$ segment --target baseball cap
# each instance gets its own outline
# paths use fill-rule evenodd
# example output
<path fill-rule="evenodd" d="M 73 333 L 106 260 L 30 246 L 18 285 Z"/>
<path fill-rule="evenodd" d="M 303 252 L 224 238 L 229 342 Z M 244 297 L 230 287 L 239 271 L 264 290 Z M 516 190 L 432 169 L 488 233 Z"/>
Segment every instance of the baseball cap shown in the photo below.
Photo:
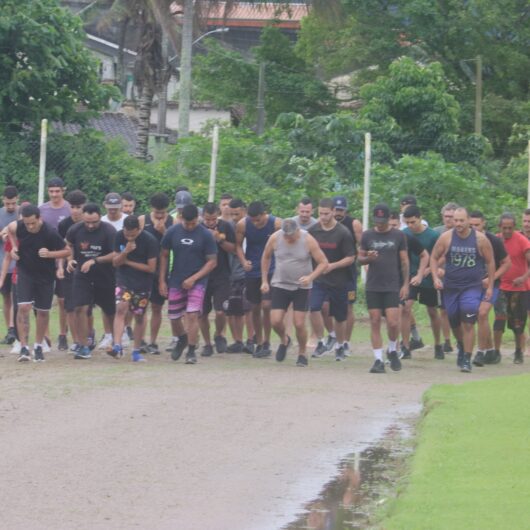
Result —
<path fill-rule="evenodd" d="M 109 193 L 105 196 L 104 205 L 107 208 L 121 208 L 122 203 L 121 198 L 121 196 L 117 193 L 113 192 Z"/>
<path fill-rule="evenodd" d="M 54 177 L 50 179 L 47 184 L 47 188 L 57 187 L 64 188 L 65 186 L 64 180 L 59 177 Z"/>
<path fill-rule="evenodd" d="M 384 223 L 388 222 L 390 216 L 390 212 L 389 208 L 386 204 L 380 203 L 375 206 L 373 210 L 373 219 L 375 223 Z"/>
<path fill-rule="evenodd" d="M 402 197 L 400 203 L 402 205 L 416 205 L 417 203 L 416 197 L 414 195 L 410 195 L 410 194 Z"/>
<path fill-rule="evenodd" d="M 333 198 L 333 207 L 337 209 L 342 209 L 346 210 L 348 206 L 347 201 L 347 199 L 343 196 L 337 196 Z"/>
<path fill-rule="evenodd" d="M 287 218 L 282 221 L 281 229 L 285 235 L 292 235 L 297 231 L 298 227 L 298 226 L 295 220 L 291 218 Z"/>
<path fill-rule="evenodd" d="M 193 202 L 191 194 L 187 191 L 185 190 L 181 190 L 176 193 L 175 198 L 175 204 L 177 209 L 180 209 L 187 205 L 192 204 Z"/>

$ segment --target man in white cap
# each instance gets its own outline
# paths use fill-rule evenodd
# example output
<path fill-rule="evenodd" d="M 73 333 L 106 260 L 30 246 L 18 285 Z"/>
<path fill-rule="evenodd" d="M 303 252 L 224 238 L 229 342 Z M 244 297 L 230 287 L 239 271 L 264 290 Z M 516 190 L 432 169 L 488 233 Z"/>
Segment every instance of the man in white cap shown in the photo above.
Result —
<path fill-rule="evenodd" d="M 127 215 L 122 212 L 122 200 L 121 195 L 117 193 L 111 192 L 106 195 L 104 202 L 104 206 L 107 212 L 107 214 L 102 217 L 100 221 L 106 222 L 110 224 L 118 231 L 123 229 L 123 222 Z"/>

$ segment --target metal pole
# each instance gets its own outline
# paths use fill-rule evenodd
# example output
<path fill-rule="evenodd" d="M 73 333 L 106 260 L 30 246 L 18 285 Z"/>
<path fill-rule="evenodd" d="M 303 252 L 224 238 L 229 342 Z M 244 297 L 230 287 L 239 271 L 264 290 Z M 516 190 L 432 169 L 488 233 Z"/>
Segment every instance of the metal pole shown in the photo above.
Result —
<path fill-rule="evenodd" d="M 216 180 L 217 162 L 219 142 L 219 126 L 215 124 L 213 131 L 212 151 L 210 173 L 209 193 L 208 198 L 208 202 L 213 202 L 215 195 Z"/>
<path fill-rule="evenodd" d="M 157 128 L 158 135 L 156 138 L 157 143 L 160 143 L 161 139 L 161 135 L 165 134 L 166 130 L 167 100 L 167 81 L 166 83 L 168 64 L 168 49 L 169 43 L 167 35 L 163 30 L 161 47 L 162 55 L 162 73 L 161 71 L 162 82 L 158 96 Z"/>
<path fill-rule="evenodd" d="M 38 205 L 43 204 L 44 200 L 45 179 L 46 167 L 47 134 L 47 119 L 42 119 L 41 124 L 41 134 L 40 151 L 39 170 L 38 193 Z"/>
<path fill-rule="evenodd" d="M 259 66 L 259 79 L 258 90 L 257 113 L 257 134 L 259 135 L 263 134 L 265 126 L 265 104 L 264 100 L 265 94 L 265 63 L 261 62 Z"/>
<path fill-rule="evenodd" d="M 481 136 L 482 132 L 482 59 L 481 55 L 477 55 L 476 62 L 476 89 L 475 112 L 475 133 Z"/>
<path fill-rule="evenodd" d="M 189 129 L 192 81 L 191 79 L 192 73 L 192 45 L 194 2 L 193 0 L 185 0 L 184 6 L 180 68 L 179 97 L 179 111 L 178 134 L 180 138 L 189 136 Z"/>
<path fill-rule="evenodd" d="M 530 139 L 528 142 L 528 184 L 527 201 L 527 205 L 529 209 L 530 207 Z"/>
<path fill-rule="evenodd" d="M 369 227 L 370 189 L 371 163 L 371 133 L 365 133 L 365 148 L 364 171 L 364 179 L 363 202 L 363 230 L 367 230 Z M 364 266 L 361 270 L 361 276 L 364 284 L 366 281 L 366 269 Z"/>

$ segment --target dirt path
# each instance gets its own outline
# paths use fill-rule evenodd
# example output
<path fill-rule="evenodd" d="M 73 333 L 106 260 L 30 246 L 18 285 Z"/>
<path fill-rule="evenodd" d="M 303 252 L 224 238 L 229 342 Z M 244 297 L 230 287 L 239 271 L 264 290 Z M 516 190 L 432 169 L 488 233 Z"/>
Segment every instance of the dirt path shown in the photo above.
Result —
<path fill-rule="evenodd" d="M 506 358 L 501 365 L 476 370 L 470 375 L 457 372 L 453 355 L 443 362 L 432 360 L 430 350 L 418 353 L 400 372 L 374 376 L 367 372 L 372 360 L 366 350 L 341 364 L 328 357 L 311 362 L 309 369 L 295 368 L 292 353 L 284 364 L 235 355 L 215 356 L 192 367 L 169 361 L 167 356 L 151 357 L 145 365 L 113 360 L 99 353 L 91 361 L 76 361 L 62 353 L 51 354 L 45 364 L 19 365 L 10 354 L 0 359 L 0 497 L 2 501 L 2 527 L 10 529 L 158 529 L 245 530 L 278 529 L 290 521 L 305 502 L 316 496 L 342 456 L 373 442 L 396 418 L 419 411 L 422 393 L 433 383 L 449 383 L 529 371 L 530 363 L 516 367 Z"/>

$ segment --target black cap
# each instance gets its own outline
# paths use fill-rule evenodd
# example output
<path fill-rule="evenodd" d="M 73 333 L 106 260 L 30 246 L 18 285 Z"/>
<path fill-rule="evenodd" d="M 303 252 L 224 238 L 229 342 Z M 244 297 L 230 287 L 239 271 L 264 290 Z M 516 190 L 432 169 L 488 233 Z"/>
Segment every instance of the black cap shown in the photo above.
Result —
<path fill-rule="evenodd" d="M 390 210 L 388 206 L 384 203 L 380 203 L 375 206 L 373 210 L 373 219 L 375 223 L 384 223 L 388 222 L 390 215 Z"/>
<path fill-rule="evenodd" d="M 340 209 L 347 210 L 348 207 L 347 200 L 344 196 L 337 196 L 333 198 L 333 207 L 336 209 Z"/>
<path fill-rule="evenodd" d="M 65 184 L 63 180 L 59 177 L 54 177 L 50 179 L 47 184 L 47 188 L 57 187 L 64 188 L 65 186 Z"/>
<path fill-rule="evenodd" d="M 411 194 L 403 196 L 400 202 L 401 205 L 416 205 L 417 203 L 416 197 L 413 195 L 409 195 Z"/>

